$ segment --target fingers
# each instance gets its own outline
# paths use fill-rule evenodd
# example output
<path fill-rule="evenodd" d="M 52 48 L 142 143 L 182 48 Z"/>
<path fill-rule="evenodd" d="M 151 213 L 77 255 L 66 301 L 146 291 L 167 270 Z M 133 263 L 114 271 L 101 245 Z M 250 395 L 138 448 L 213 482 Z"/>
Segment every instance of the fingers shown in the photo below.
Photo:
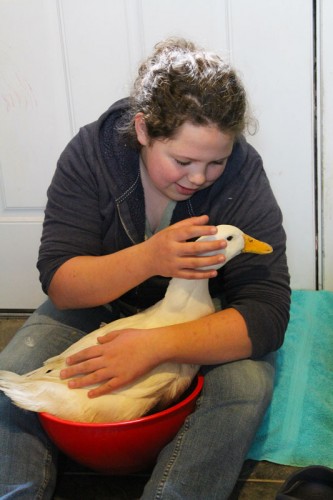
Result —
<path fill-rule="evenodd" d="M 172 225 L 157 233 L 146 241 L 148 252 L 152 257 L 149 261 L 151 275 L 160 275 L 170 277 L 175 277 L 189 279 L 199 279 L 210 278 L 216 276 L 216 272 L 208 272 L 208 268 L 215 266 L 220 266 L 225 260 L 221 252 L 227 245 L 227 241 L 212 238 L 217 232 L 216 226 L 207 225 L 208 217 L 204 215 L 183 220 Z M 203 239 L 196 239 L 204 236 L 208 237 Z M 157 253 L 160 258 L 156 259 Z"/>
<path fill-rule="evenodd" d="M 122 386 L 130 381 L 126 379 L 124 380 L 116 376 L 112 377 L 110 367 L 104 366 L 103 361 L 98 358 L 91 360 L 82 362 L 61 371 L 61 379 L 71 378 L 68 382 L 68 387 L 71 389 L 87 388 L 85 387 L 99 385 L 88 391 L 88 397 L 93 398 L 108 394 Z"/>
<path fill-rule="evenodd" d="M 199 269 L 187 268 L 189 269 L 184 269 L 180 270 L 178 274 L 179 278 L 191 280 L 196 279 L 206 279 L 215 278 L 218 274 L 217 270 L 213 269 Z"/>
<path fill-rule="evenodd" d="M 87 375 L 85 375 L 75 378 L 71 379 L 68 383 L 68 387 L 72 389 L 74 389 L 86 387 L 95 385 L 105 381 L 109 376 L 107 375 L 106 370 L 107 369 L 99 369 L 101 370 L 97 370 L 93 371 Z"/>
<path fill-rule="evenodd" d="M 109 393 L 113 390 L 122 386 L 131 381 L 134 376 L 128 369 L 128 356 L 124 359 L 123 353 L 125 349 L 118 349 L 110 346 L 110 342 L 118 337 L 123 331 L 119 331 L 110 332 L 98 338 L 100 344 L 83 350 L 68 357 L 66 360 L 68 366 L 60 372 L 60 379 L 70 379 L 67 384 L 70 389 L 86 388 L 90 386 L 98 386 L 91 389 L 88 394 L 89 397 L 97 397 L 101 395 Z"/>
<path fill-rule="evenodd" d="M 119 335 L 121 331 L 117 330 L 115 330 L 110 332 L 109 332 L 104 335 L 97 338 L 97 340 L 99 343 L 100 344 L 104 344 L 110 342 L 115 339 Z"/>
<path fill-rule="evenodd" d="M 66 363 L 69 365 L 73 365 L 77 363 L 79 363 L 86 360 L 100 356 L 102 352 L 99 345 L 89 347 L 85 349 L 81 350 L 74 354 L 70 356 L 66 359 Z"/>
<path fill-rule="evenodd" d="M 96 369 L 96 364 L 94 364 L 90 361 L 85 361 L 87 362 L 78 363 L 71 367 L 63 369 L 60 373 L 60 377 L 62 380 L 74 377 L 92 372 Z M 79 379 L 72 380 L 68 382 L 69 387 L 83 387 L 82 379 L 85 377 L 81 376 L 81 383 L 79 383 Z"/>
<path fill-rule="evenodd" d="M 122 384 L 119 383 L 117 378 L 116 377 L 109 380 L 105 383 L 95 388 L 90 390 L 88 393 L 88 397 L 90 398 L 94 398 L 111 393 L 112 392 L 122 385 Z"/>
<path fill-rule="evenodd" d="M 227 244 L 225 240 L 210 240 L 206 241 L 202 241 L 188 242 L 181 247 L 184 255 L 190 255 L 200 257 L 200 258 L 207 257 L 207 255 L 203 255 L 209 253 L 218 252 L 226 248 Z"/>
<path fill-rule="evenodd" d="M 165 229 L 165 233 L 173 237 L 176 241 L 183 242 L 201 237 L 202 236 L 209 236 L 214 235 L 218 232 L 216 226 L 210 225 L 200 224 L 196 224 L 197 220 L 202 218 L 193 218 L 184 220 L 174 224 Z"/>
<path fill-rule="evenodd" d="M 78 363 L 63 370 L 61 370 L 60 377 L 62 379 L 72 378 L 68 382 L 68 388 L 75 389 L 85 387 L 92 385 L 99 384 L 106 381 L 110 376 L 109 370 L 105 367 L 102 358 L 96 358 Z"/>
<path fill-rule="evenodd" d="M 99 363 L 99 359 L 102 353 L 99 346 L 94 346 L 80 351 L 67 358 L 66 361 L 68 367 L 60 371 L 60 378 L 65 379 L 88 373 L 98 368 Z"/>

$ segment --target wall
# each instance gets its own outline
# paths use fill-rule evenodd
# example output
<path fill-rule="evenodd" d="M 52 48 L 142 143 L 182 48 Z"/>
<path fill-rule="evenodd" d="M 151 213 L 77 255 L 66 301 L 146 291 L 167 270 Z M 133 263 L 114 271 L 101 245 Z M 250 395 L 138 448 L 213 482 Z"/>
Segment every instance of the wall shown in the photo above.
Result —
<path fill-rule="evenodd" d="M 254 112 L 260 123 L 259 133 L 249 139 L 260 152 L 277 198 L 283 211 L 288 239 L 288 252 L 293 288 L 316 288 L 316 232 L 313 101 L 313 45 L 312 0 L 170 0 L 163 2 L 151 0 L 0 0 L 0 90 L 2 99 L 0 103 L 0 309 L 35 308 L 43 299 L 35 267 L 47 190 L 60 152 L 80 126 L 97 118 L 114 100 L 127 95 L 139 61 L 150 52 L 155 43 L 166 36 L 179 35 L 191 38 L 206 47 L 219 52 L 236 66 L 244 79 Z M 332 127 L 332 117 L 325 115 L 325 126 Z M 326 279 L 327 286 L 333 287 L 333 283 Z M 328 0 L 323 7 L 330 10 Z M 331 273 L 327 265 L 321 266 Z M 329 198 L 328 190 L 323 197 Z"/>

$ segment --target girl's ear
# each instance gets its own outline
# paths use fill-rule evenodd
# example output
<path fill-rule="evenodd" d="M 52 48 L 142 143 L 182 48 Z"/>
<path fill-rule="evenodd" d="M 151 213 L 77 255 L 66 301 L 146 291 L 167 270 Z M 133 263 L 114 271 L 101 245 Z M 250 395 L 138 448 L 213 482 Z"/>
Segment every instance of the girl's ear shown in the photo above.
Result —
<path fill-rule="evenodd" d="M 150 143 L 149 138 L 145 121 L 143 113 L 137 113 L 134 119 L 136 133 L 138 142 L 143 146 L 146 146 Z"/>

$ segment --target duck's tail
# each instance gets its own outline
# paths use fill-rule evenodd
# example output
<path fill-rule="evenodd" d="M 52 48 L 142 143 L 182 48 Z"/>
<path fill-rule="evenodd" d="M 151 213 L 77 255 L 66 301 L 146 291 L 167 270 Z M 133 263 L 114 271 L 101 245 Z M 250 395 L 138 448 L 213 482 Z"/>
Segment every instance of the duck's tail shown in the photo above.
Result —
<path fill-rule="evenodd" d="M 45 388 L 43 389 L 42 385 L 36 383 L 32 380 L 27 379 L 25 375 L 19 375 L 15 373 L 7 371 L 0 371 L 0 390 L 4 392 L 12 401 L 17 406 L 24 409 L 36 412 L 47 411 L 45 407 L 45 395 L 43 396 L 43 392 L 45 393 Z"/>

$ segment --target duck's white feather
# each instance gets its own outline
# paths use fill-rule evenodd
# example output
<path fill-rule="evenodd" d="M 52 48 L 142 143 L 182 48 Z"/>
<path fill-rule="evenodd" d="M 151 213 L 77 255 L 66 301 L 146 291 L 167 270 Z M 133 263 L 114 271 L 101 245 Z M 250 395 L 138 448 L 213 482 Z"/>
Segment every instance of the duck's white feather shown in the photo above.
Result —
<path fill-rule="evenodd" d="M 117 320 L 100 328 L 85 336 L 62 353 L 47 360 L 41 368 L 21 376 L 10 372 L 0 371 L 0 387 L 18 407 L 37 412 L 46 412 L 67 420 L 87 422 L 113 422 L 139 418 L 158 405 L 159 409 L 168 406 L 178 398 L 190 384 L 199 369 L 199 365 L 168 363 L 164 363 L 132 383 L 110 394 L 92 399 L 87 398 L 87 392 L 92 387 L 72 390 L 68 388 L 66 380 L 61 380 L 59 376 L 60 370 L 66 367 L 65 359 L 70 355 L 98 343 L 96 338 L 111 331 L 132 328 L 144 329 L 175 324 L 197 319 L 213 312 L 214 308 L 208 289 L 208 280 L 184 280 L 175 278 L 171 280 L 164 299 L 146 310 L 135 315 Z M 226 250 L 220 252 L 225 253 L 227 261 L 241 252 L 244 246 L 243 232 L 232 226 L 218 226 L 218 232 L 215 238 L 226 239 L 233 234 Z"/>

